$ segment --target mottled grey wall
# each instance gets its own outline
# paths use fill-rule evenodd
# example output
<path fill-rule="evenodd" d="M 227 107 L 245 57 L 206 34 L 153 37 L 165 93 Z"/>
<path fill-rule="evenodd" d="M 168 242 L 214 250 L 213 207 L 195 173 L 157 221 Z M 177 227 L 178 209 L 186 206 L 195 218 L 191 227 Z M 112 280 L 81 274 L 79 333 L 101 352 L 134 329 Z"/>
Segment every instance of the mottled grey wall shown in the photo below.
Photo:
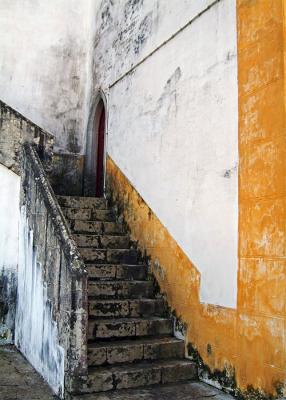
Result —
<path fill-rule="evenodd" d="M 202 302 L 235 308 L 237 300 L 237 242 L 238 206 L 237 197 L 238 179 L 237 174 L 238 156 L 237 55 L 236 0 L 172 0 L 102 0 L 94 2 L 95 12 L 93 44 L 94 48 L 91 73 L 94 80 L 90 100 L 91 104 L 100 88 L 104 91 L 108 100 L 108 153 L 197 268 L 201 274 L 200 298 Z"/>
<path fill-rule="evenodd" d="M 20 177 L 0 163 L 0 180 L 1 184 L 0 193 L 0 344 L 12 343 L 14 334 L 14 329 L 16 302 L 17 280 L 18 250 L 18 225 L 19 207 L 20 185 Z"/>
<path fill-rule="evenodd" d="M 21 215 L 19 227 L 19 252 L 18 281 L 15 336 L 15 344 L 35 368 L 45 379 L 56 393 L 64 398 L 64 390 L 72 391 L 76 381 L 86 378 L 87 364 L 86 333 L 87 325 L 87 276 L 84 265 L 80 257 L 43 169 L 42 164 L 35 151 L 31 146 L 25 145 L 23 152 L 22 165 L 21 194 Z"/>
<path fill-rule="evenodd" d="M 49 173 L 49 179 L 51 184 L 54 191 L 57 195 L 75 196 L 79 196 L 83 195 L 83 181 L 84 159 L 83 155 L 68 153 L 54 153 L 52 158 L 51 169 Z"/>
<path fill-rule="evenodd" d="M 27 0 L 0 0 L 0 99 L 46 130 L 54 134 L 56 138 L 56 148 L 75 153 L 81 152 L 85 125 L 86 112 L 85 107 L 87 60 L 87 55 L 89 47 L 89 26 L 87 22 L 90 17 L 89 11 L 90 1 L 66 0 L 49 1 Z"/>

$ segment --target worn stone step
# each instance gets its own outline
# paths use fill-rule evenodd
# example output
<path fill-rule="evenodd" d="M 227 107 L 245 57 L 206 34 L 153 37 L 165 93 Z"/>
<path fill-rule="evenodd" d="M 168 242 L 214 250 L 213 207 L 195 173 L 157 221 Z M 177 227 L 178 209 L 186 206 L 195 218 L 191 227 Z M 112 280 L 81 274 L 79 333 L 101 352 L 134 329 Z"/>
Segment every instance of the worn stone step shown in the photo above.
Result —
<path fill-rule="evenodd" d="M 92 210 L 91 214 L 91 218 L 92 220 L 107 221 L 115 221 L 115 216 L 112 210 L 108 209 L 107 210 L 103 210 L 97 209 L 99 210 Z"/>
<path fill-rule="evenodd" d="M 133 340 L 123 340 L 115 342 L 109 342 L 91 343 L 88 347 L 88 362 L 90 366 L 99 366 L 108 364 L 111 365 L 119 363 L 131 363 L 143 361 L 170 359 L 184 359 L 185 349 L 184 341 L 171 337 L 164 337 L 162 338 L 149 338 Z"/>
<path fill-rule="evenodd" d="M 107 234 L 119 234 L 124 233 L 123 227 L 122 224 L 114 222 L 93 221 L 75 220 L 71 220 L 70 223 L 71 229 L 76 233 L 91 233 L 100 235 Z"/>
<path fill-rule="evenodd" d="M 119 318 L 111 320 L 112 319 L 90 319 L 88 326 L 88 340 L 106 339 L 139 337 L 146 336 L 156 336 L 171 335 L 173 331 L 173 322 L 171 318 L 148 317 L 150 318 Z"/>
<path fill-rule="evenodd" d="M 122 318 L 129 317 L 136 317 L 159 316 L 163 316 L 166 314 L 167 310 L 166 302 L 162 299 L 132 299 L 118 300 L 114 299 L 110 300 L 89 300 L 89 317 L 98 317 L 102 318 L 109 317 L 118 317 Z"/>
<path fill-rule="evenodd" d="M 57 196 L 58 201 L 59 203 L 62 207 L 81 208 L 89 208 L 94 210 L 99 209 L 106 209 L 108 208 L 107 204 L 107 200 L 103 198 L 91 197 L 69 196 Z"/>
<path fill-rule="evenodd" d="M 107 298 L 117 299 L 152 298 L 154 295 L 154 286 L 152 281 L 125 281 L 116 280 L 112 281 L 95 281 L 89 280 L 88 287 L 88 296 L 99 299 L 109 299 Z"/>
<path fill-rule="evenodd" d="M 146 265 L 136 264 L 138 265 L 120 264 L 87 264 L 87 267 L 89 279 L 112 280 L 146 280 L 148 275 L 148 268 Z"/>
<path fill-rule="evenodd" d="M 72 208 L 62 207 L 62 211 L 66 218 L 69 219 L 87 220 L 91 220 L 91 209 L 85 208 L 87 209 L 81 208 Z"/>
<path fill-rule="evenodd" d="M 128 235 L 95 235 L 79 234 L 75 234 L 74 239 L 79 247 L 89 247 L 98 248 L 125 249 L 129 248 L 130 244 L 130 239 Z"/>
<path fill-rule="evenodd" d="M 89 369 L 89 375 L 87 385 L 81 389 L 87 392 L 93 392 L 108 391 L 118 389 L 123 389 L 139 387 L 144 387 L 159 384 L 178 382 L 197 379 L 197 368 L 194 362 L 187 360 L 177 360 L 165 361 L 166 360 L 143 363 L 105 367 L 95 367 Z"/>
<path fill-rule="evenodd" d="M 138 251 L 131 249 L 99 249 L 87 247 L 88 248 L 82 247 L 79 249 L 83 258 L 86 263 L 119 263 L 132 264 L 136 264 L 138 260 Z"/>
<path fill-rule="evenodd" d="M 94 210 L 90 208 L 76 208 L 62 207 L 62 210 L 64 214 L 67 219 L 76 220 L 86 220 L 107 221 L 115 221 L 115 217 L 112 211 L 103 209 L 104 210 L 98 209 L 100 210 Z"/>

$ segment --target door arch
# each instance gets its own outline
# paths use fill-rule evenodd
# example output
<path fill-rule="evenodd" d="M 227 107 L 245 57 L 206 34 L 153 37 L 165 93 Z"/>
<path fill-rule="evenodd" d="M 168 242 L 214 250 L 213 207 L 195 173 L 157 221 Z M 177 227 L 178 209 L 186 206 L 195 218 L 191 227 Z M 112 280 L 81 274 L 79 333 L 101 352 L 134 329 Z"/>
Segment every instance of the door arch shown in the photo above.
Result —
<path fill-rule="evenodd" d="M 106 136 L 106 121 L 107 117 L 106 108 L 106 103 L 104 95 L 100 92 L 96 98 L 92 112 L 89 120 L 87 132 L 84 181 L 84 195 L 100 197 L 104 196 L 105 180 Z"/>

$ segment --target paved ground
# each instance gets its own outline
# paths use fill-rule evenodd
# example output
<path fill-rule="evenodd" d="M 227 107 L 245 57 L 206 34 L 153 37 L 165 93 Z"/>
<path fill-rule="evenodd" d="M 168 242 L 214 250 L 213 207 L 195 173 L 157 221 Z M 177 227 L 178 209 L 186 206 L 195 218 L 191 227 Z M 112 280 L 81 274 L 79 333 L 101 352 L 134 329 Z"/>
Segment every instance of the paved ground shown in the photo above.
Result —
<path fill-rule="evenodd" d="M 44 381 L 38 374 L 27 362 L 17 350 L 12 346 L 0 346 L 0 400 L 53 400 L 57 399 Z"/>
<path fill-rule="evenodd" d="M 117 391 L 116 394 L 91 395 L 77 396 L 72 399 L 75 400 L 208 400 L 206 399 L 215 400 L 234 400 L 234 398 L 222 392 L 203 383 L 197 382 L 191 383 L 180 383 L 172 385 L 160 386 L 147 389 L 141 389 L 121 391 L 119 395 Z"/>
<path fill-rule="evenodd" d="M 0 346 L 0 400 L 53 400 L 57 399 L 44 381 L 16 349 L 12 346 Z M 174 385 L 159 386 L 147 389 L 126 390 L 115 394 L 91 395 L 75 396 L 73 400 L 207 400 L 208 397 L 211 400 L 233 400 L 233 398 L 203 383 L 194 382 L 192 383 L 182 383 Z"/>

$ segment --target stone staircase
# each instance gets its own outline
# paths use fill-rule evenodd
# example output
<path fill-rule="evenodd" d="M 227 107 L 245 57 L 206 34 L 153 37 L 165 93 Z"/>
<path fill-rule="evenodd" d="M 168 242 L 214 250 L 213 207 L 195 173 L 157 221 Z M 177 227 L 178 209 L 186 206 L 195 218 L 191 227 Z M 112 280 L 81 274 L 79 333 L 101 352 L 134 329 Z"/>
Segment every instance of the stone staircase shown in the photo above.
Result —
<path fill-rule="evenodd" d="M 117 222 L 112 210 L 108 208 L 107 201 L 102 198 L 58 196 L 59 203 L 70 226 L 88 271 L 89 281 L 88 290 L 89 304 L 88 351 L 89 372 L 87 385 L 78 389 L 82 393 L 90 393 L 101 392 L 189 381 L 197 378 L 197 368 L 193 362 L 185 359 L 185 343 L 173 336 L 173 321 L 168 312 L 167 306 L 163 298 L 156 292 L 154 283 L 148 274 L 147 266 L 142 263 L 137 250 L 133 248 L 129 236 L 124 230 L 123 225 Z"/>

